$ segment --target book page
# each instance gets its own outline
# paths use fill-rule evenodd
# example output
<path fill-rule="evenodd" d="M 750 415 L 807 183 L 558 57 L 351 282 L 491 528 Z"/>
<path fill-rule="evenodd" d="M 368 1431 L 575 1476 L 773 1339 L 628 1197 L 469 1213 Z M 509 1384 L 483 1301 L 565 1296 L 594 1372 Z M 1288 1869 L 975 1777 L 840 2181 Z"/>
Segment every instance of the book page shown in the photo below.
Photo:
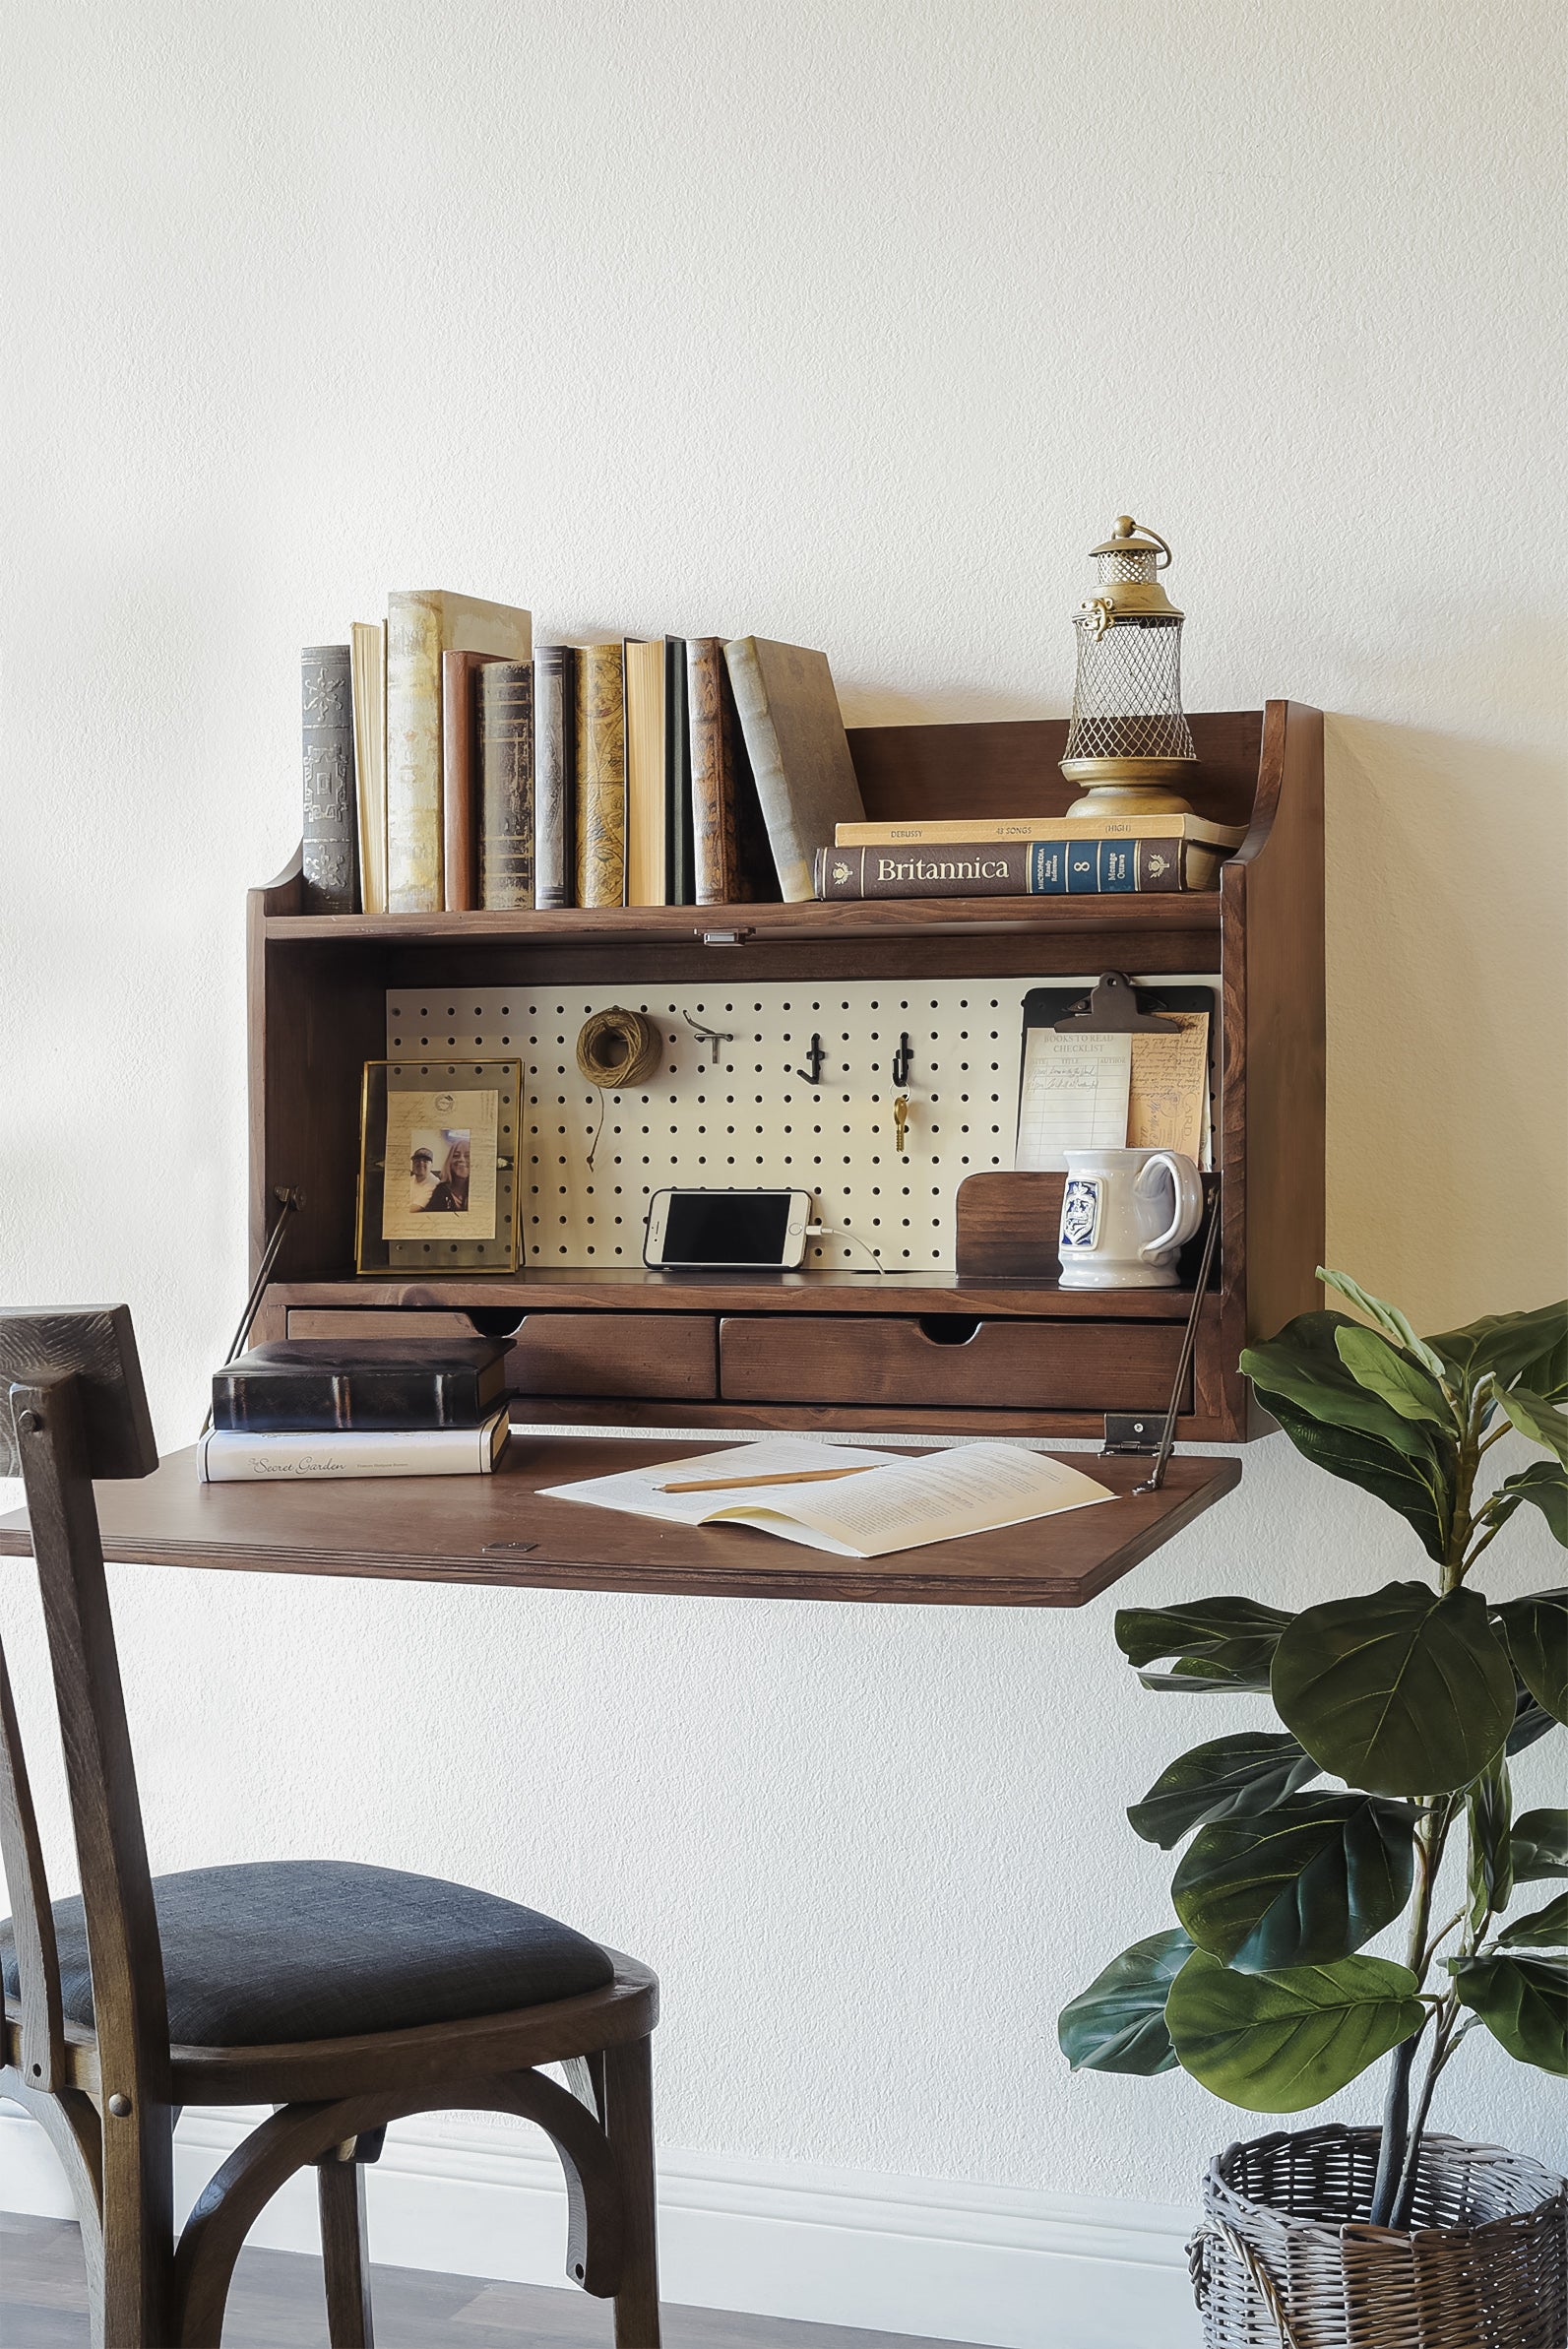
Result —
<path fill-rule="evenodd" d="M 838 1555 L 868 1557 L 962 1537 L 1113 1497 L 1105 1487 L 1063 1462 L 1012 1444 L 980 1443 L 910 1456 L 860 1446 L 834 1446 L 807 1438 L 781 1436 L 713 1453 L 548 1489 L 545 1495 L 696 1526 L 739 1523 Z M 738 1479 L 865 1464 L 865 1473 L 817 1483 L 784 1486 L 743 1485 Z M 665 1492 L 662 1484 L 735 1477 L 735 1489 L 704 1492 Z"/>
<path fill-rule="evenodd" d="M 1208 1107 L 1208 1060 L 1209 1015 L 1198 1011 L 1163 1014 L 1178 1024 L 1179 1032 L 1147 1032 L 1133 1035 L 1127 1140 L 1128 1146 L 1166 1149 L 1185 1154 L 1203 1166 Z"/>
<path fill-rule="evenodd" d="M 1060 1032 L 1051 1027 L 1027 1030 L 1015 1162 L 1016 1172 L 1066 1172 L 1066 1151 L 1124 1147 L 1127 1143 L 1133 1038 L 1128 1035 Z"/>
<path fill-rule="evenodd" d="M 813 1438 L 784 1435 L 545 1490 L 544 1497 L 568 1499 L 675 1522 L 703 1524 L 728 1501 L 743 1502 L 746 1496 L 743 1488 L 726 1492 L 671 1493 L 659 1490 L 664 1484 L 721 1478 L 741 1478 L 898 1461 L 900 1454 L 861 1446 L 831 1445 Z M 786 1496 L 803 1488 L 773 1488 Z M 756 1498 L 773 1497 L 768 1489 Z"/>
<path fill-rule="evenodd" d="M 951 1540 L 1112 1498 L 1109 1490 L 1066 1463 L 1010 1444 L 978 1443 L 901 1461 L 847 1480 L 740 1494 L 713 1512 L 707 1522 L 739 1521 L 835 1554 L 867 1558 Z"/>

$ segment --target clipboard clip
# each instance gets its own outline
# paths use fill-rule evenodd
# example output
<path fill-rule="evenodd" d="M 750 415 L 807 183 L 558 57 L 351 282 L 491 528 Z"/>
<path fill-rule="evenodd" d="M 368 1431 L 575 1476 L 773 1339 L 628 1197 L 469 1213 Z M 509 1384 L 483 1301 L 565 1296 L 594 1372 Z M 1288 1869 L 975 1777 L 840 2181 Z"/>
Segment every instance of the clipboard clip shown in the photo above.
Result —
<path fill-rule="evenodd" d="M 1179 1021 L 1140 1009 L 1137 989 L 1125 973 L 1105 972 L 1097 983 L 1090 996 L 1073 1006 L 1070 1011 L 1052 1024 L 1056 1032 L 1125 1034 L 1151 1032 L 1180 1033 Z"/>

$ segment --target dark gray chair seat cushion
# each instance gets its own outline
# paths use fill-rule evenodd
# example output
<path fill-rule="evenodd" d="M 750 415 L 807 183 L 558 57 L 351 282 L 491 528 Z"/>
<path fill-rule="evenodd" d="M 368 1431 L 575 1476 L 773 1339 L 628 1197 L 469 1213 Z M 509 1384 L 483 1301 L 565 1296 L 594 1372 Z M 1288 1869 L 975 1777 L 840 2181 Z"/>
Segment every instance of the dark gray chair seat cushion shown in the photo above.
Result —
<path fill-rule="evenodd" d="M 604 1988 L 613 1978 L 612 1961 L 599 1946 L 548 1916 L 471 1887 L 371 1866 L 308 1861 L 254 1863 L 190 1871 L 154 1878 L 173 2043 L 200 2046 L 252 2046 L 387 2031 L 532 2006 Z M 94 2010 L 82 1902 L 74 1896 L 54 1904 L 65 2016 L 91 2028 Z M 0 1929 L 0 1972 L 8 1998 L 20 1995 L 14 1941 L 9 1920 Z"/>

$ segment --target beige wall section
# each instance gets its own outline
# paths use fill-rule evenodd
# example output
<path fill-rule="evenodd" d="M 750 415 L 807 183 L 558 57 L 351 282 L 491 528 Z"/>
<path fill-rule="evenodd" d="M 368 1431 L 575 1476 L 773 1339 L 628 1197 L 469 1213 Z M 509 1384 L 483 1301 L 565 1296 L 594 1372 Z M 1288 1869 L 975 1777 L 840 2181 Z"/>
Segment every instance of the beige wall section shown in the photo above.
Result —
<path fill-rule="evenodd" d="M 1193 705 L 1224 709 L 1288 691 L 1330 711 L 1331 1255 L 1432 1325 L 1561 1290 L 1564 1226 L 1563 307 L 1553 178 L 1564 29 L 1547 0 L 1487 12 L 1450 0 L 1329 0 L 1290 12 L 1238 0 L 862 0 L 250 7 L 52 0 L 13 26 L 7 170 L 8 451 L 0 621 L 6 837 L 0 866 L 0 1295 L 132 1301 L 164 1441 L 187 1439 L 243 1291 L 242 892 L 282 864 L 298 833 L 297 655 L 418 583 L 531 604 L 537 632 L 743 629 L 827 647 L 850 720 L 1061 712 L 1088 548 L 1128 508 L 1172 540 Z M 1234 2119 L 1189 2084 L 1066 2079 L 1049 2017 L 1113 1949 L 1162 1921 L 1166 1869 L 1120 1817 L 1172 1751 L 1221 1726 L 1134 1693 L 1112 1653 L 1108 1604 L 1068 1619 L 404 1590 L 124 1571 L 118 1581 L 154 1845 L 165 1866 L 277 1849 L 357 1851 L 524 1892 L 659 1960 L 670 1985 L 660 2095 L 674 2142 L 850 2167 L 1176 2197 Z M 1248 1453 L 1242 1490 L 1126 1586 L 1147 1601 L 1225 1587 L 1304 1600 L 1418 1568 L 1404 1531 L 1369 1499 L 1309 1474 L 1278 1438 Z M 1555 2130 L 1545 2085 L 1470 2049 L 1445 2116 L 1545 2150 Z M 1539 1519 L 1520 1513 L 1494 1587 L 1559 1570 Z M 19 1667 L 36 1668 L 31 1619 L 10 1575 L 2 1595 Z M 1527 1800 L 1550 1800 L 1539 1753 L 1522 1771 Z"/>

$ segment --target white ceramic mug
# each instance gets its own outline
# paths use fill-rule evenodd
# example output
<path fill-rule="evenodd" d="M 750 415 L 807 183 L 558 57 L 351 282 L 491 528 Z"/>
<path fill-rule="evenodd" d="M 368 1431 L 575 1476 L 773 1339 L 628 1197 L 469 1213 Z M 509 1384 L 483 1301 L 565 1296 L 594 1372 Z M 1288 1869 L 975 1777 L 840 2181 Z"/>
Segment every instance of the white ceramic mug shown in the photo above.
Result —
<path fill-rule="evenodd" d="M 1204 1211 L 1202 1179 L 1195 1162 L 1184 1154 L 1145 1147 L 1066 1152 L 1067 1173 L 1060 1227 L 1061 1286 L 1065 1289 L 1169 1286 L 1177 1284 L 1176 1258 L 1180 1247 L 1199 1231 Z"/>

